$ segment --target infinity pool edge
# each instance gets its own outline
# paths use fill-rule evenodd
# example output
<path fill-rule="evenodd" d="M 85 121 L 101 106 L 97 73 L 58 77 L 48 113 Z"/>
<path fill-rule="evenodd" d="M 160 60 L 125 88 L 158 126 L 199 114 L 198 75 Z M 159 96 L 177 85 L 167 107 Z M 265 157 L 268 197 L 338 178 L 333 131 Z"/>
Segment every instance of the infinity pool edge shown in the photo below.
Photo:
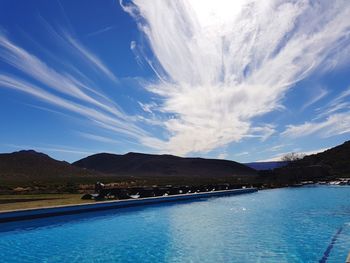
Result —
<path fill-rule="evenodd" d="M 199 193 L 164 196 L 133 199 L 122 200 L 102 201 L 98 203 L 90 203 L 70 205 L 55 206 L 51 207 L 35 208 L 5 211 L 0 211 L 0 223 L 10 222 L 24 220 L 56 216 L 89 212 L 94 211 L 129 207 L 138 206 L 168 202 L 172 202 L 202 198 L 206 198 L 218 196 L 233 195 L 257 192 L 258 188 L 247 188 L 243 189 L 235 189 L 219 191 Z"/>

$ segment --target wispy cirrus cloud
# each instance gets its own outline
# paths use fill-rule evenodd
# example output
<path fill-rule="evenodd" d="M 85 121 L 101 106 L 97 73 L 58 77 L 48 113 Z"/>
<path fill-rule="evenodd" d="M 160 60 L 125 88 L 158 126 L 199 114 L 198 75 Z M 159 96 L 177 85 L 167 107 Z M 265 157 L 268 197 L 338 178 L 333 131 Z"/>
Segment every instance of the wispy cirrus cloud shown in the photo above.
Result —
<path fill-rule="evenodd" d="M 131 118 L 127 121 L 127 116 L 125 116 L 121 119 L 114 115 L 103 112 L 101 109 L 95 109 L 91 107 L 62 98 L 51 93 L 33 84 L 17 78 L 16 77 L 0 74 L 0 86 L 23 92 L 31 95 L 41 100 L 42 101 L 69 111 L 77 114 L 88 119 L 94 124 L 101 127 L 132 137 L 136 138 L 144 136 L 147 134 L 143 130 L 139 128 L 132 122 Z"/>
<path fill-rule="evenodd" d="M 77 78 L 74 77 L 66 72 L 61 73 L 50 67 L 44 62 L 34 55 L 12 42 L 4 35 L 0 35 L 0 59 L 32 78 L 32 79 L 37 80 L 44 84 L 49 88 L 67 96 L 87 101 L 96 105 L 101 106 L 106 108 L 105 104 L 101 104 L 95 97 L 104 97 L 98 91 L 88 86 Z M 89 96 L 87 92 L 91 92 L 96 96 Z M 119 110 L 114 110 L 115 113 L 120 115 Z M 108 101 L 107 105 L 111 105 L 112 101 Z M 105 96 L 103 99 L 106 100 Z"/>
<path fill-rule="evenodd" d="M 234 155 L 236 156 L 242 156 L 249 155 L 249 152 L 245 152 L 247 151 L 243 152 L 240 153 Z"/>
<path fill-rule="evenodd" d="M 302 124 L 298 125 L 288 125 L 285 131 L 280 135 L 291 138 L 295 138 L 307 136 L 314 134 L 319 134 L 320 136 L 325 138 L 346 133 L 350 133 L 350 112 L 346 112 L 344 113 L 340 113 L 332 115 L 324 120 L 322 121 L 306 122 Z"/>
<path fill-rule="evenodd" d="M 77 132 L 77 134 L 84 138 L 91 140 L 105 143 L 120 144 L 121 142 L 117 140 L 113 139 L 109 137 L 93 134 L 85 132 Z"/>
<path fill-rule="evenodd" d="M 136 19 L 140 29 L 146 37 L 156 60 L 146 59 L 159 78 L 159 82 L 145 86 L 149 91 L 161 97 L 165 102 L 158 106 L 161 112 L 172 114 L 172 118 L 163 123 L 169 135 L 166 140 L 148 138 L 146 143 L 173 153 L 182 154 L 193 152 L 206 152 L 233 142 L 237 142 L 246 137 L 253 136 L 257 129 L 254 119 L 267 113 L 281 108 L 285 94 L 295 83 L 309 76 L 321 66 L 325 68 L 330 62 L 334 68 L 333 56 L 340 56 L 341 50 L 346 50 L 349 45 L 350 21 L 350 6 L 347 1 L 320 2 L 298 1 L 280 1 L 276 0 L 262 1 L 253 0 L 243 1 L 170 1 L 156 0 L 149 2 L 134 0 L 129 4 L 121 3 L 122 7 Z M 291 125 L 285 135 L 295 133 L 300 134 L 302 130 L 307 130 L 309 123 L 300 128 Z M 339 115 L 328 120 L 326 126 L 338 119 L 344 121 L 347 116 Z M 338 133 L 347 129 L 343 127 L 338 129 L 330 129 L 329 133 L 334 132 Z M 134 50 L 137 45 L 133 43 Z"/>
<path fill-rule="evenodd" d="M 291 144 L 277 144 L 279 145 L 272 146 L 264 150 L 263 152 L 275 152 L 279 151 L 284 148 L 290 145 Z"/>
<path fill-rule="evenodd" d="M 117 26 L 107 26 L 105 27 L 90 33 L 85 36 L 90 37 L 98 35 L 106 32 L 111 30 L 115 28 Z"/>
<path fill-rule="evenodd" d="M 286 129 L 281 133 L 281 136 L 292 138 L 298 138 L 316 134 L 321 137 L 326 138 L 347 133 L 350 133 L 350 103 L 348 98 L 350 97 L 350 88 L 347 88 L 324 106 L 316 110 L 319 112 L 314 120 L 305 122 L 301 124 L 287 125 Z M 320 93 L 321 98 L 322 97 L 322 93 Z"/>
<path fill-rule="evenodd" d="M 319 114 L 315 117 L 318 119 L 322 118 L 326 116 L 329 116 L 335 113 L 339 113 L 343 112 L 348 111 L 350 110 L 350 103 L 349 99 L 350 95 L 350 87 L 349 87 L 342 92 L 328 103 L 327 103 L 325 107 L 322 107 L 318 109 Z"/>
<path fill-rule="evenodd" d="M 78 155 L 90 155 L 95 153 L 94 151 L 90 150 L 85 150 L 59 145 L 44 145 L 46 146 L 38 145 L 23 145 L 7 144 L 3 144 L 6 146 L 11 148 L 20 150 L 27 149 L 31 149 L 39 151 L 52 152 L 68 153 Z"/>
<path fill-rule="evenodd" d="M 301 111 L 303 111 L 307 108 L 316 103 L 322 99 L 329 93 L 327 89 L 323 88 L 315 88 L 315 94 L 301 107 Z"/>
<path fill-rule="evenodd" d="M 75 56 L 77 56 L 93 69 L 109 79 L 114 82 L 118 82 L 118 79 L 112 71 L 103 63 L 101 59 L 92 52 L 85 47 L 78 39 L 72 31 L 62 27 L 55 28 L 43 18 L 44 17 L 39 16 L 40 21 L 43 26 L 46 30 L 49 37 L 53 38 L 58 45 L 59 45 L 61 49 L 65 49 Z M 110 27 L 107 31 L 111 29 Z"/>
<path fill-rule="evenodd" d="M 217 159 L 226 159 L 228 156 L 229 155 L 225 152 L 223 152 L 217 155 Z"/>
<path fill-rule="evenodd" d="M 104 73 L 107 77 L 116 82 L 117 80 L 116 76 L 109 70 L 99 58 L 88 50 L 76 39 L 66 32 L 65 33 L 65 37 L 68 42 L 82 54 L 82 57 L 88 61 L 99 70 Z"/>
<path fill-rule="evenodd" d="M 93 125 L 116 132 L 125 136 L 140 140 L 141 137 L 149 137 L 148 133 L 137 125 L 140 120 L 135 116 L 131 116 L 125 113 L 118 105 L 103 94 L 95 87 L 91 85 L 90 81 L 83 81 L 75 71 L 68 72 L 64 71 L 62 72 L 50 66 L 34 55 L 13 42 L 4 34 L 0 34 L 0 59 L 14 68 L 23 73 L 29 78 L 25 79 L 17 75 L 2 73 L 0 71 L 0 88 L 6 88 L 22 92 L 30 95 L 44 102 L 75 114 L 86 119 Z"/>

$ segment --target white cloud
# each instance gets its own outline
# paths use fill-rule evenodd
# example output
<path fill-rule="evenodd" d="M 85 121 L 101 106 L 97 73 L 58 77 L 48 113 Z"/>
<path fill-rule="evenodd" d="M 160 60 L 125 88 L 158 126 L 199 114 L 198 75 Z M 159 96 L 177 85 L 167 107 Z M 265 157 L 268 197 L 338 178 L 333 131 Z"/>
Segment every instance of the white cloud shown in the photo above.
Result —
<path fill-rule="evenodd" d="M 313 96 L 302 106 L 301 111 L 303 111 L 307 108 L 319 101 L 323 98 L 329 93 L 328 90 L 327 90 L 323 88 L 316 88 L 314 89 L 315 93 L 314 96 Z"/>
<path fill-rule="evenodd" d="M 36 82 L 24 80 L 20 77 L 7 74 L 0 73 L 0 88 L 7 88 L 18 91 L 23 92 L 49 104 L 79 115 L 90 121 L 93 125 L 114 131 L 125 136 L 139 140 L 150 135 L 138 125 L 139 119 L 137 116 L 131 116 L 125 113 L 117 104 L 113 102 L 100 92 L 93 86 L 87 85 L 91 81 L 83 82 L 80 79 L 80 75 L 72 75 L 67 72 L 60 72 L 54 68 L 49 66 L 37 57 L 9 40 L 6 36 L 0 34 L 0 59 L 27 75 L 30 79 L 34 79 Z"/>
<path fill-rule="evenodd" d="M 78 135 L 87 139 L 96 141 L 105 143 L 120 144 L 120 141 L 107 137 L 94 134 L 92 134 L 84 132 L 77 132 Z"/>
<path fill-rule="evenodd" d="M 226 159 L 228 156 L 229 155 L 225 152 L 218 154 L 217 159 Z"/>
<path fill-rule="evenodd" d="M 76 39 L 66 32 L 65 33 L 65 37 L 67 41 L 83 55 L 83 57 L 95 67 L 102 72 L 108 77 L 112 80 L 116 82 L 118 81 L 114 74 L 106 67 L 98 57 L 87 49 Z"/>
<path fill-rule="evenodd" d="M 144 103 L 138 102 L 138 103 L 144 112 L 150 113 L 152 114 L 154 109 L 158 108 L 157 107 L 157 104 L 153 103 Z"/>
<path fill-rule="evenodd" d="M 249 152 L 243 152 L 235 154 L 235 156 L 239 157 L 240 156 L 241 156 L 249 155 Z"/>
<path fill-rule="evenodd" d="M 245 137 L 257 137 L 261 139 L 259 140 L 263 142 L 265 141 L 270 137 L 276 132 L 275 128 L 273 125 L 269 125 L 267 124 L 263 126 L 260 126 L 252 127 L 250 131 L 251 133 L 252 134 Z"/>
<path fill-rule="evenodd" d="M 280 1 L 276 0 L 262 1 L 255 0 L 239 1 L 169 1 L 157 0 L 151 1 L 133 0 L 134 5 L 125 5 L 121 3 L 125 10 L 134 16 L 148 40 L 156 59 L 149 62 L 159 78 L 158 83 L 147 86 L 148 90 L 162 97 L 165 102 L 159 106 L 162 112 L 173 114 L 175 118 L 167 120 L 164 124 L 168 132 L 168 140 L 163 140 L 148 138 L 146 143 L 156 143 L 152 146 L 177 154 L 186 154 L 190 152 L 205 152 L 254 135 L 256 128 L 253 118 L 280 108 L 283 97 L 288 89 L 298 81 L 308 76 L 321 66 L 325 68 L 325 61 L 330 61 L 331 56 L 336 55 L 349 44 L 345 37 L 349 34 L 350 19 L 350 6 L 346 0 L 329 2 L 325 1 L 314 3 L 306 1 Z"/>
<path fill-rule="evenodd" d="M 81 155 L 91 155 L 96 153 L 97 152 L 87 150 L 83 150 L 65 146 L 59 145 L 61 146 L 54 145 L 48 146 L 28 145 L 20 145 L 8 144 L 4 144 L 5 146 L 20 150 L 27 149 L 32 149 L 37 151 L 52 152 L 57 152 L 74 154 Z"/>
<path fill-rule="evenodd" d="M 73 30 L 66 30 L 65 28 L 59 27 L 55 28 L 50 24 L 42 17 L 39 14 L 39 19 L 46 30 L 49 37 L 53 39 L 60 49 L 65 49 L 74 55 L 78 57 L 84 61 L 86 65 L 90 66 L 91 68 L 100 73 L 104 76 L 115 82 L 119 82 L 117 78 L 111 70 L 103 63 L 99 57 L 98 57 L 92 52 L 85 47 L 74 35 Z M 96 34 L 104 32 L 115 27 L 107 27 L 104 31 L 96 32 Z"/>
<path fill-rule="evenodd" d="M 307 136 L 314 134 L 318 134 L 325 138 L 350 132 L 350 112 L 335 114 L 329 117 L 323 121 L 315 122 L 305 122 L 304 124 L 296 125 L 288 125 L 285 131 L 281 135 L 286 137 L 295 138 Z"/>
<path fill-rule="evenodd" d="M 88 37 L 95 36 L 106 32 L 111 30 L 115 28 L 117 26 L 109 26 L 105 27 L 90 33 L 86 35 Z"/>
<path fill-rule="evenodd" d="M 316 117 L 316 119 L 319 119 L 328 116 L 337 112 L 341 112 L 348 111 L 350 110 L 350 103 L 348 99 L 350 95 L 350 88 L 347 88 L 336 97 L 332 100 L 324 107 L 319 108 L 318 111 L 320 112 Z"/>
<path fill-rule="evenodd" d="M 277 145 L 270 147 L 263 151 L 264 152 L 275 152 L 280 150 L 284 148 L 289 145 L 291 144 L 280 144 L 278 145 Z"/>
<path fill-rule="evenodd" d="M 40 59 L 19 46 L 10 41 L 8 38 L 0 34 L 0 59 L 17 69 L 28 75 L 30 77 L 44 84 L 49 88 L 62 94 L 73 98 L 91 103 L 108 111 L 121 118 L 124 114 L 118 109 L 116 105 L 100 93 L 95 89 L 88 86 L 88 85 L 76 78 L 66 72 L 61 73 L 50 67 Z M 103 98 L 103 102 L 98 100 Z M 94 95 L 89 95 L 90 92 Z"/>
<path fill-rule="evenodd" d="M 4 87 L 23 92 L 31 95 L 45 102 L 50 104 L 80 115 L 88 119 L 97 125 L 102 126 L 113 131 L 117 131 L 122 134 L 130 136 L 135 138 L 142 137 L 148 134 L 133 124 L 131 120 L 128 120 L 126 115 L 124 119 L 119 119 L 115 116 L 105 113 L 100 109 L 94 109 L 85 105 L 76 103 L 72 101 L 62 98 L 51 93 L 35 85 L 14 77 L 9 76 L 0 74 L 0 87 Z"/>
<path fill-rule="evenodd" d="M 136 42 L 137 41 L 131 41 L 130 44 L 130 49 L 133 50 L 135 49 L 137 45 Z"/>

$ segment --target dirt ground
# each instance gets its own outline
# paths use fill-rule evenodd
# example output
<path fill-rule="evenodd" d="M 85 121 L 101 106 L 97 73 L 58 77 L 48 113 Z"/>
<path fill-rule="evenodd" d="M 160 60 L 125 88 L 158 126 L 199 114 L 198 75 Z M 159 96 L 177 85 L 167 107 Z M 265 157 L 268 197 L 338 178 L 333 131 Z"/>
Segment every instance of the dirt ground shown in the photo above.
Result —
<path fill-rule="evenodd" d="M 93 202 L 90 200 L 82 200 L 81 198 L 82 194 L 24 194 L 19 195 L 0 195 L 0 211 L 21 209 L 34 208 L 62 205 L 77 204 Z"/>

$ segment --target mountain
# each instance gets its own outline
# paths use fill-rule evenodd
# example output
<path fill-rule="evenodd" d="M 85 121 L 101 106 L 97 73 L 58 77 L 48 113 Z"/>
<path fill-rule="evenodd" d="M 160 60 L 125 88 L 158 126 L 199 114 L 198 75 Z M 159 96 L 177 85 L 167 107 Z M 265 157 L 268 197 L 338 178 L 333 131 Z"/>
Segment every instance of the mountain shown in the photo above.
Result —
<path fill-rule="evenodd" d="M 260 170 L 269 170 L 282 167 L 287 165 L 290 162 L 284 161 L 273 161 L 269 162 L 257 162 L 245 163 L 243 164 L 249 167 L 259 171 Z"/>
<path fill-rule="evenodd" d="M 84 179 L 100 175 L 94 171 L 91 171 L 74 166 L 64 161 L 60 161 L 53 159 L 47 155 L 33 150 L 23 150 L 17 152 L 0 154 L 0 184 L 13 185 L 26 185 L 32 183 L 43 184 L 74 181 L 74 180 L 79 179 L 83 180 Z"/>
<path fill-rule="evenodd" d="M 257 174 L 255 170 L 244 165 L 233 161 L 212 159 L 194 158 L 184 158 L 171 155 L 160 155 L 137 153 L 128 153 L 124 155 L 111 154 L 107 153 L 100 153 L 84 158 L 72 164 L 78 167 L 85 168 L 109 174 L 120 175 L 128 175 L 140 177 L 188 177 L 223 178 L 246 176 L 253 176 Z"/>
<path fill-rule="evenodd" d="M 25 150 L 12 153 L 0 154 L 0 193 L 12 191 L 17 188 L 26 188 L 33 192 L 74 192 L 85 187 L 93 187 L 93 183 L 100 181 L 124 187 L 131 186 L 148 186 L 152 185 L 181 184 L 195 185 L 217 183 L 268 185 L 274 187 L 293 184 L 304 180 L 327 180 L 336 177 L 350 177 L 350 140 L 340 145 L 321 153 L 307 156 L 300 160 L 291 162 L 286 165 L 282 162 L 250 163 L 250 167 L 233 161 L 201 158 L 184 158 L 171 155 L 160 155 L 136 153 L 130 153 L 123 155 L 104 153 L 95 154 L 80 160 L 72 164 L 56 160 L 45 154 L 30 150 Z"/>
<path fill-rule="evenodd" d="M 350 141 L 347 141 L 342 144 L 333 148 L 327 150 L 321 153 L 305 156 L 304 158 L 293 163 L 293 166 L 321 166 L 329 169 L 330 174 L 336 176 L 342 176 L 342 177 L 346 176 L 350 177 Z"/>
<path fill-rule="evenodd" d="M 219 182 L 240 184 L 244 182 L 244 178 L 248 177 L 253 179 L 256 171 L 241 164 L 231 161 L 195 158 L 184 158 L 168 155 L 155 155 L 135 153 L 130 153 L 123 155 L 119 155 L 102 153 L 93 155 L 71 164 L 64 161 L 58 161 L 43 153 L 40 153 L 33 150 L 23 150 L 17 152 L 0 154 L 0 193 L 23 192 L 39 193 L 46 192 L 75 192 L 86 189 L 92 190 L 94 182 L 99 181 L 124 187 L 131 186 L 142 186 L 175 184 L 202 184 Z"/>
<path fill-rule="evenodd" d="M 334 178 L 345 177 L 350 177 L 350 140 L 340 145 L 320 153 L 306 156 L 302 159 L 290 162 L 287 166 L 282 167 L 271 170 L 265 170 L 259 171 L 259 176 L 258 181 L 272 185 L 278 186 L 299 183 L 302 181 L 314 181 L 333 180 Z"/>

